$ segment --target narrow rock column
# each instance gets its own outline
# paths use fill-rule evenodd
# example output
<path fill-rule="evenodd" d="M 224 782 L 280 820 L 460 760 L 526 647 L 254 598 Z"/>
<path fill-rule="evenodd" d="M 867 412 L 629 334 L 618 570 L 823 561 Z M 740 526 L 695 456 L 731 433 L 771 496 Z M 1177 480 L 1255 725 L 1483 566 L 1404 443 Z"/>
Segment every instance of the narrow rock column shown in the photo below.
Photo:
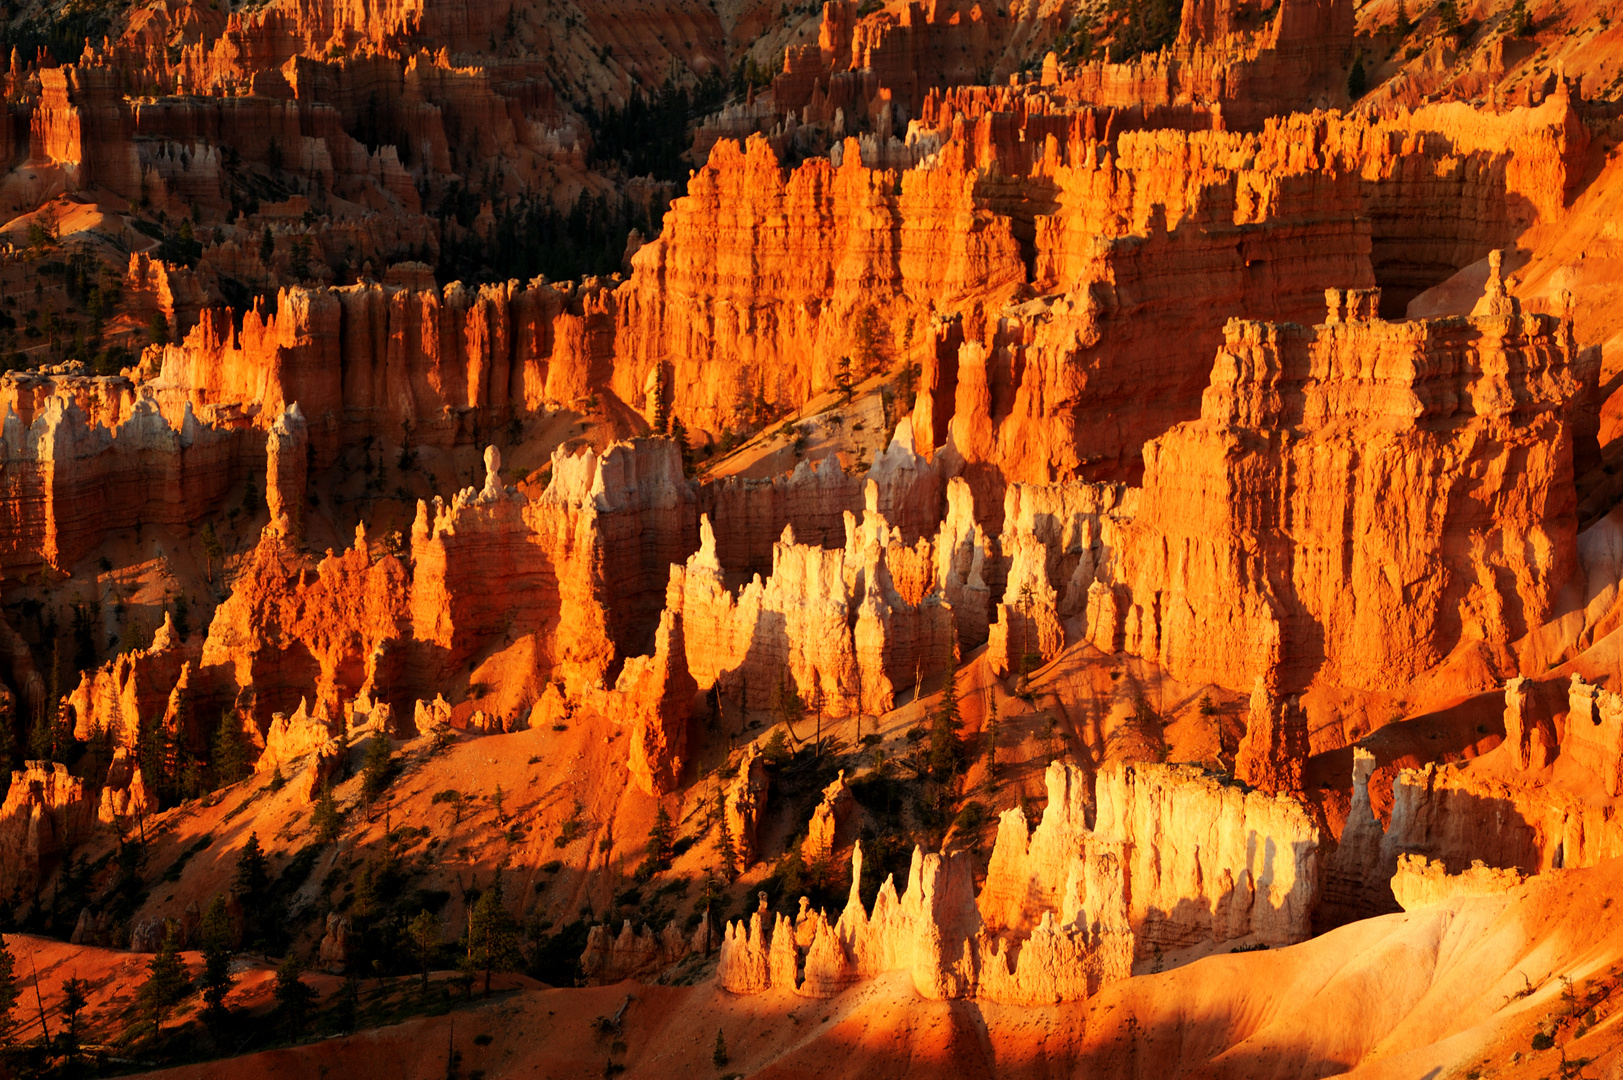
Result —
<path fill-rule="evenodd" d="M 267 456 L 266 497 L 270 518 L 267 528 L 290 540 L 298 540 L 303 534 L 303 509 L 307 493 L 308 475 L 308 425 L 296 401 L 274 422 L 267 436 Z"/>

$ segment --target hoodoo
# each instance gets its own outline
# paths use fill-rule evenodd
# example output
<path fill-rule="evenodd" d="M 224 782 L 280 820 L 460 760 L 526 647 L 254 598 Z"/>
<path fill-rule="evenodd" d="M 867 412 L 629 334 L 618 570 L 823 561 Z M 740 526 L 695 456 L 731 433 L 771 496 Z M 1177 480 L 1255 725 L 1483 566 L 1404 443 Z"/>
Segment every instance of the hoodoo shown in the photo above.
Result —
<path fill-rule="evenodd" d="M 810 1077 L 1404 1077 L 1527 1080 L 1623 1076 L 1623 386 L 1623 9 L 1608 0 L 1133 0 L 649 0 L 435 4 L 24 0 L 0 9 L 0 1071 L 1 1076 L 438 1075 Z"/>

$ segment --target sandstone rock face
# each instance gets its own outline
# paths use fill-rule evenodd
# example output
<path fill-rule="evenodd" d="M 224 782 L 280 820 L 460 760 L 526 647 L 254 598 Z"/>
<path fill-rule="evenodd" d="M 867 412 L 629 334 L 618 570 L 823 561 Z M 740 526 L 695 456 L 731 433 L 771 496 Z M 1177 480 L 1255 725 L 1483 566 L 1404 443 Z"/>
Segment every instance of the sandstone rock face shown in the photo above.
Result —
<path fill-rule="evenodd" d="M 266 532 L 238 577 L 232 595 L 217 608 L 203 648 L 199 677 L 228 703 L 237 703 L 267 732 L 274 713 L 300 709 L 341 731 L 344 706 L 368 686 L 377 687 L 378 665 L 406 623 L 407 570 L 400 560 L 386 553 L 373 563 L 363 531 L 354 546 L 341 554 L 329 554 L 312 568 L 274 532 Z"/>
<path fill-rule="evenodd" d="M 700 549 L 682 566 L 671 566 L 667 597 L 668 609 L 683 613 L 689 666 L 701 689 L 714 687 L 756 709 L 769 706 L 781 680 L 792 679 L 808 708 L 836 717 L 891 709 L 898 688 L 915 685 L 920 675 L 943 671 L 955 653 L 952 612 L 933 583 L 927 546 L 910 548 L 877 511 L 878 485 L 869 484 L 861 523 L 848 510 L 844 516 L 846 543 L 842 550 L 799 543 L 790 525 L 774 548 L 772 573 L 764 582 L 759 575 L 733 595 L 716 553 L 716 534 L 707 517 L 701 520 Z"/>
<path fill-rule="evenodd" d="M 1288 691 L 1314 680 L 1357 689 L 1400 685 L 1430 669 L 1467 639 L 1505 644 L 1547 619 L 1576 558 L 1572 460 L 1574 405 L 1584 394 L 1568 324 L 1549 316 L 1514 314 L 1394 324 L 1375 318 L 1373 295 L 1331 293 L 1329 321 L 1314 328 L 1230 321 L 1199 419 L 1147 444 L 1144 492 L 1124 550 L 1121 572 L 1142 630 L 1128 650 L 1157 660 L 1178 678 L 1248 688 L 1261 675 Z M 1480 535 L 1482 541 L 1461 549 L 1444 538 Z M 1346 543 L 1346 557 L 1322 558 Z M 1468 622 L 1457 615 L 1462 604 L 1475 614 Z"/>
<path fill-rule="evenodd" d="M 1252 693 L 1249 718 L 1245 735 L 1238 749 L 1234 769 L 1235 778 L 1266 792 L 1301 794 L 1303 769 L 1309 753 L 1308 721 L 1298 699 L 1281 700 L 1260 675 Z"/>
<path fill-rule="evenodd" d="M 685 937 L 679 924 L 673 921 L 657 932 L 645 926 L 635 930 L 627 919 L 616 936 L 607 925 L 595 925 L 589 930 L 587 943 L 581 958 L 581 969 L 584 977 L 593 984 L 604 985 L 659 971 L 694 953 L 703 954 L 709 950 L 709 927 L 701 924 L 693 935 Z"/>
<path fill-rule="evenodd" d="M 1547 767 L 1555 758 L 1559 743 L 1553 720 L 1551 694 L 1547 686 L 1518 676 L 1507 681 L 1505 688 L 1505 742 L 1510 746 L 1519 769 L 1537 771 Z M 1593 699 L 1581 694 L 1581 705 L 1590 705 Z M 1569 701 L 1569 718 L 1572 714 L 1572 705 Z"/>
<path fill-rule="evenodd" d="M 351 924 L 350 917 L 331 911 L 326 918 L 325 931 L 318 946 L 318 966 L 330 974 L 343 974 L 347 969 L 351 959 L 351 943 L 349 939 Z"/>
<path fill-rule="evenodd" d="M 162 717 L 170 695 L 180 678 L 182 665 L 197 658 L 198 647 L 185 647 L 178 639 L 171 617 L 167 611 L 148 648 L 121 653 L 99 669 L 84 672 L 77 688 L 66 699 L 65 706 L 74 720 L 76 740 L 87 741 L 99 730 L 109 734 L 115 746 L 133 749 L 138 743 L 142 718 Z"/>
<path fill-rule="evenodd" d="M 732 839 L 740 866 L 746 868 L 756 862 L 759 856 L 758 829 L 770 788 L 770 776 L 754 742 L 745 748 L 740 761 L 736 777 L 726 790 L 723 807 L 729 835 Z"/>
<path fill-rule="evenodd" d="M 658 795 L 673 790 L 680 778 L 687 754 L 687 726 L 698 687 L 688 670 L 680 615 L 668 611 L 662 614 L 653 656 L 627 658 L 615 687 L 632 719 L 630 761 L 632 776 L 647 794 Z"/>
<path fill-rule="evenodd" d="M 1560 742 L 1560 754 L 1591 775 L 1608 797 L 1616 797 L 1623 789 L 1623 696 L 1600 689 L 1574 674 L 1571 679 L 1568 698 L 1569 706 L 1564 733 Z M 1507 710 L 1510 692 L 1507 686 Z"/>
<path fill-rule="evenodd" d="M 28 895 L 54 868 L 57 859 L 87 837 L 95 817 L 95 808 L 87 796 L 83 780 L 70 774 L 66 764 L 34 761 L 25 763 L 24 770 L 12 772 L 10 788 L 0 809 L 0 887 L 9 895 Z"/>
<path fill-rule="evenodd" d="M 1002 531 L 998 543 L 1007 585 L 989 633 L 988 663 L 998 673 L 1038 666 L 1057 655 L 1067 641 L 1063 620 L 1073 617 L 1087 618 L 1090 589 L 1100 578 L 1111 579 L 1118 550 L 1135 511 L 1139 490 L 1119 485 L 1074 483 L 1049 485 L 1011 484 L 1006 491 Z"/>
<path fill-rule="evenodd" d="M 1055 763 L 1047 773 L 1048 801 L 1042 823 L 1027 837 L 1023 814 L 1005 811 L 979 903 L 987 926 L 1017 930 L 1029 927 L 1046 913 L 1063 914 L 1067 896 L 1076 893 L 1085 907 L 1090 903 L 1080 884 L 1100 880 L 1095 861 L 1114 866 L 1119 876 L 1109 894 L 1122 896 L 1141 956 L 1154 949 L 1171 950 L 1205 939 L 1218 942 L 1251 935 L 1270 944 L 1286 944 L 1306 938 L 1320 891 L 1318 830 L 1295 800 L 1227 787 L 1186 766 L 1117 765 L 1099 774 L 1094 792 L 1075 768 Z"/>
<path fill-rule="evenodd" d="M 792 527 L 799 542 L 837 548 L 845 539 L 845 514 L 859 515 L 871 508 L 897 527 L 907 544 L 936 532 L 941 518 L 941 475 L 936 465 L 915 452 L 911 418 L 903 418 L 887 448 L 875 458 L 865 477 L 844 472 L 835 455 L 819 463 L 802 462 L 790 473 L 764 481 L 730 477 L 703 485 L 699 493 L 699 509 L 712 521 L 718 540 L 717 557 L 729 579 L 736 581 L 771 572 L 772 546 L 786 527 Z M 877 496 L 870 504 L 867 487 L 874 484 Z"/>
<path fill-rule="evenodd" d="M 67 570 L 83 559 L 112 527 L 136 521 L 186 525 L 206 516 L 207 509 L 219 502 L 251 456 L 242 434 L 200 422 L 189 407 L 182 407 L 173 424 L 150 396 L 139 396 L 115 424 L 104 424 L 83 409 L 75 383 L 64 379 L 49 395 L 35 400 L 32 419 L 26 423 L 8 402 L 0 422 L 0 567 L 32 567 L 44 563 Z"/>
<path fill-rule="evenodd" d="M 1080 999 L 1131 973 L 1133 958 L 1206 940 L 1220 942 L 1248 936 L 1278 946 L 1305 939 L 1319 892 L 1320 834 L 1301 805 L 1288 798 L 1224 787 L 1189 766 L 1118 766 L 1100 775 L 1095 793 L 1079 768 L 1055 762 L 1046 774 L 1048 801 L 1041 824 L 1031 833 L 1020 810 L 1005 811 L 983 889 L 976 898 L 969 860 L 962 855 L 914 855 L 907 888 L 901 896 L 887 879 L 869 913 L 854 892 L 836 923 L 805 905 L 795 921 L 780 915 L 769 931 L 763 912 L 727 927 L 718 974 L 720 984 L 738 994 L 780 988 L 815 997 L 830 997 L 853 982 L 884 971 L 909 970 L 919 994 L 932 999 L 975 997 L 1026 1005 Z M 853 881 L 860 880 L 860 844 L 854 855 Z"/>
<path fill-rule="evenodd" d="M 1396 872 L 1392 880 L 1392 889 L 1401 907 L 1407 912 L 1445 902 L 1455 897 L 1488 896 L 1500 894 L 1520 885 L 1525 877 L 1517 870 L 1486 867 L 1479 859 L 1460 874 L 1448 874 L 1443 864 L 1418 855 L 1404 855 L 1399 858 Z"/>
<path fill-rule="evenodd" d="M 846 783 L 844 770 L 840 770 L 838 777 L 825 789 L 808 825 L 808 834 L 802 845 L 802 857 L 808 864 L 829 856 L 844 837 L 849 836 L 857 809 L 855 797 Z"/>
<path fill-rule="evenodd" d="M 289 405 L 273 424 L 267 437 L 266 456 L 267 461 L 265 495 L 270 515 L 271 527 L 295 542 L 302 534 L 308 478 L 308 425 L 296 402 Z"/>

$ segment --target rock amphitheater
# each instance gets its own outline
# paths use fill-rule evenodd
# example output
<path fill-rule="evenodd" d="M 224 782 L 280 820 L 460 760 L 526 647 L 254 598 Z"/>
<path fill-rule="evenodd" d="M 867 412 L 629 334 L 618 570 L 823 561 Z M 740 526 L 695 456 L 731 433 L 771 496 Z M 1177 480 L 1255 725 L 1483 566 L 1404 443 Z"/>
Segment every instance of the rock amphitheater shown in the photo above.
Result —
<path fill-rule="evenodd" d="M 322 0 L 22 0 L 2 7 L 0 157 L 0 1076 L 937 1078 L 1623 1078 L 1623 687 L 1623 0 L 825 0 L 526 0 L 344 5 Z"/>

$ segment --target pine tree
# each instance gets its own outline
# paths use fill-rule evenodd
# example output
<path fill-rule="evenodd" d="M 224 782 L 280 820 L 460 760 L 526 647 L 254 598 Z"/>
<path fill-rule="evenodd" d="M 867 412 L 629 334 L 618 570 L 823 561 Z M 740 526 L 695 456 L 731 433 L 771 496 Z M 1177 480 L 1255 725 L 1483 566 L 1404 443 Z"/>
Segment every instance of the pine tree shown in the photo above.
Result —
<path fill-rule="evenodd" d="M 315 830 L 317 842 L 323 844 L 331 843 L 340 835 L 343 823 L 343 816 L 336 805 L 330 781 L 324 781 L 319 798 L 312 813 L 311 821 Z"/>
<path fill-rule="evenodd" d="M 1520 37 L 1532 36 L 1533 30 L 1533 21 L 1526 0 L 1515 0 L 1507 18 L 1508 33 L 1513 36 Z"/>
<path fill-rule="evenodd" d="M 726 1065 L 730 1061 L 722 1029 L 718 1028 L 714 1045 L 712 1059 L 715 1066 L 719 1068 Z"/>
<path fill-rule="evenodd" d="M 242 908 L 244 920 L 244 942 L 259 942 L 262 938 L 264 908 L 268 900 L 270 883 L 267 861 L 255 832 L 251 834 L 238 859 L 232 878 L 231 892 Z"/>
<path fill-rule="evenodd" d="M 1349 101 L 1356 102 L 1364 96 L 1367 88 L 1367 78 L 1361 53 L 1354 61 L 1347 78 L 1347 89 Z"/>
<path fill-rule="evenodd" d="M 394 766 L 388 734 L 380 730 L 374 733 L 369 744 L 363 768 L 362 796 L 369 805 L 386 789 L 392 778 Z"/>
<path fill-rule="evenodd" d="M 655 821 L 650 830 L 646 847 L 646 855 L 658 868 L 663 869 L 668 867 L 673 854 L 675 833 L 674 827 L 669 814 L 662 803 L 657 813 Z"/>
<path fill-rule="evenodd" d="M 216 562 L 223 562 L 223 549 L 216 535 L 212 522 L 205 522 L 201 534 L 201 543 L 205 555 L 207 580 L 212 584 L 212 571 Z"/>
<path fill-rule="evenodd" d="M 8 944 L 0 937 L 0 1041 L 10 1044 L 13 1032 L 13 1023 L 12 1011 L 20 994 L 21 990 L 15 971 L 15 960 Z"/>
<path fill-rule="evenodd" d="M 774 708 L 779 720 L 789 728 L 790 735 L 795 737 L 794 725 L 804 717 L 805 707 L 796 682 L 789 674 L 786 667 L 780 671 L 780 679 L 774 695 Z"/>
<path fill-rule="evenodd" d="M 268 267 L 274 255 L 275 247 L 275 239 L 270 226 L 266 225 L 263 231 L 259 251 L 260 261 Z"/>
<path fill-rule="evenodd" d="M 1413 30 L 1413 24 L 1407 10 L 1405 0 L 1398 0 L 1395 23 L 1395 30 L 1400 38 L 1406 37 Z"/>
<path fill-rule="evenodd" d="M 1459 30 L 1461 23 L 1457 4 L 1457 0 L 1440 0 L 1438 11 L 1439 28 L 1446 33 L 1453 33 Z"/>
<path fill-rule="evenodd" d="M 209 752 L 209 764 L 214 766 L 214 787 L 223 789 L 248 775 L 248 751 L 242 741 L 242 721 L 235 710 L 230 708 L 219 715 L 219 725 L 214 731 L 214 743 Z"/>
<path fill-rule="evenodd" d="M 484 995 L 489 997 L 492 971 L 512 971 L 521 963 L 516 924 L 505 906 L 502 872 L 498 869 L 490 887 L 481 894 L 470 917 L 469 930 L 470 955 L 476 967 L 484 972 Z"/>
<path fill-rule="evenodd" d="M 725 880 L 730 883 L 736 878 L 738 871 L 738 855 L 727 817 L 724 791 L 718 788 L 716 796 L 716 816 L 718 832 L 715 847 Z"/>
<path fill-rule="evenodd" d="M 949 659 L 942 699 L 932 718 L 930 734 L 930 771 L 938 781 L 956 771 L 959 761 L 959 748 L 957 732 L 961 725 L 961 714 L 958 700 L 956 665 Z"/>
<path fill-rule="evenodd" d="M 407 933 L 416 949 L 421 975 L 421 990 L 426 995 L 429 986 L 428 979 L 431 964 L 435 951 L 439 947 L 441 934 L 441 923 L 438 916 L 424 909 L 408 924 Z"/>
<path fill-rule="evenodd" d="M 63 1020 L 64 1028 L 61 1036 L 64 1053 L 67 1059 L 70 1075 L 79 1050 L 79 1018 L 88 1001 L 89 982 L 74 975 L 62 984 L 63 999 L 58 1011 Z"/>
<path fill-rule="evenodd" d="M 289 1036 L 296 1039 L 304 1032 L 310 1004 L 317 995 L 313 987 L 303 982 L 301 977 L 304 967 L 297 954 L 290 952 L 277 969 L 274 993 L 276 1009 L 284 1030 Z"/>
<path fill-rule="evenodd" d="M 163 1022 L 177 1006 L 194 992 L 192 981 L 179 955 L 179 941 L 175 926 L 172 922 L 167 926 L 163 944 L 148 965 L 149 976 L 138 992 L 138 1000 L 143 1012 L 152 1024 L 154 1037 L 160 1035 Z"/>
<path fill-rule="evenodd" d="M 201 985 L 206 1008 L 205 1017 L 213 1024 L 225 1015 L 224 1001 L 234 982 L 230 972 L 230 961 L 232 952 L 231 927 L 224 897 L 217 894 L 211 901 L 201 921 L 200 929 L 204 968 Z"/>

